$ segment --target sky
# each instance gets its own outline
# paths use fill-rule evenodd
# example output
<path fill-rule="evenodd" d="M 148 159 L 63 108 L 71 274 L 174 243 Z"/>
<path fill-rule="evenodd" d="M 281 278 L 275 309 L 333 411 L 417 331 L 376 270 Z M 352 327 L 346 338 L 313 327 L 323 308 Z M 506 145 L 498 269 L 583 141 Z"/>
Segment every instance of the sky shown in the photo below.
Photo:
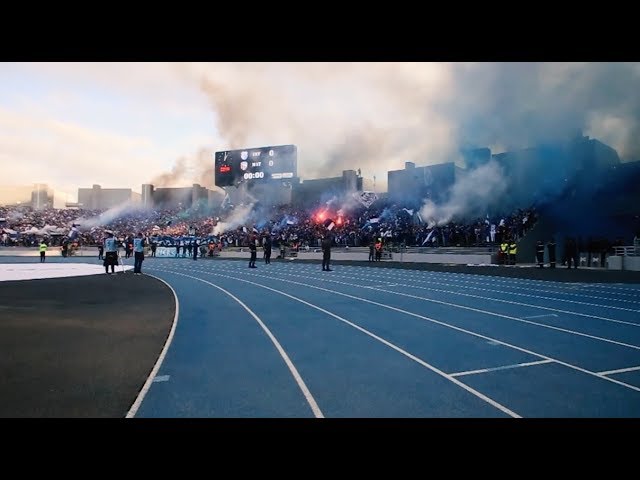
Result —
<path fill-rule="evenodd" d="M 532 146 L 540 142 L 566 138 L 580 131 L 615 147 L 623 160 L 640 160 L 640 65 L 631 63 L 1 63 L 0 68 L 0 163 L 3 185 L 48 184 L 75 202 L 78 187 L 130 188 L 139 193 L 144 182 L 162 186 L 187 186 L 196 183 L 213 188 L 213 153 L 219 150 L 288 144 L 298 146 L 298 172 L 302 179 L 341 175 L 343 169 L 360 169 L 364 178 L 376 178 L 377 190 L 386 191 L 387 170 L 402 169 L 407 160 L 420 166 L 460 160 L 461 148 L 490 147 L 494 153 Z"/>

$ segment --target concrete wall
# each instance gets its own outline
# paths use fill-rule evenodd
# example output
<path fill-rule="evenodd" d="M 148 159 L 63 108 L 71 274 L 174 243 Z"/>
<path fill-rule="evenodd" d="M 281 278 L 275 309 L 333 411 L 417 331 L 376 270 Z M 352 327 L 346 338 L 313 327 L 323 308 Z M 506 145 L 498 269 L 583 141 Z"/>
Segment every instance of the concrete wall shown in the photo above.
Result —
<path fill-rule="evenodd" d="M 456 254 L 404 254 L 394 253 L 391 261 L 400 261 L 408 263 L 433 263 L 456 264 L 492 264 L 492 255 L 472 254 L 468 255 Z M 368 261 L 368 252 L 332 252 L 331 259 L 337 261 L 341 260 Z M 246 247 L 243 252 L 235 251 L 222 251 L 219 258 L 244 258 L 248 259 L 251 255 Z M 297 258 L 305 260 L 322 260 L 322 252 L 299 252 Z M 275 248 L 272 253 L 272 259 L 278 255 L 279 251 Z M 262 252 L 258 250 L 258 259 L 262 258 Z"/>
<path fill-rule="evenodd" d="M 611 270 L 621 270 L 640 271 L 640 257 L 622 256 L 616 256 L 612 255 L 607 258 L 607 268 Z"/>

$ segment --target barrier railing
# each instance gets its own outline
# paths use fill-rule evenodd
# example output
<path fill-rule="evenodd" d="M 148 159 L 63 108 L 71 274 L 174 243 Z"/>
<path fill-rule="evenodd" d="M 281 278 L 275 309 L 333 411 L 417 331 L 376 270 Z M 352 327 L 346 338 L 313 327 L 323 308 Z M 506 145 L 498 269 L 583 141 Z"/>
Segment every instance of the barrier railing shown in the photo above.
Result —
<path fill-rule="evenodd" d="M 615 256 L 640 256 L 640 246 L 615 246 L 613 248 Z"/>

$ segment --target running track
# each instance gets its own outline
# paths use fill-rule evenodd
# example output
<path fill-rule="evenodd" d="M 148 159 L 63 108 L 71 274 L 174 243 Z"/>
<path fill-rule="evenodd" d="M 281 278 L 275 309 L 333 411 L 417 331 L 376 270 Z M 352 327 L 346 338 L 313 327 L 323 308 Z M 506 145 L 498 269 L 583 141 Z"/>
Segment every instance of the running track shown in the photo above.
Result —
<path fill-rule="evenodd" d="M 223 260 L 157 259 L 144 262 L 144 271 L 167 282 L 173 288 L 179 304 L 176 321 L 163 352 L 128 417 L 328 418 L 333 417 L 640 417 L 640 285 L 600 284 L 577 284 L 452 273 L 336 265 L 333 272 L 322 272 L 319 264 L 276 262 L 249 270 L 246 261 Z"/>

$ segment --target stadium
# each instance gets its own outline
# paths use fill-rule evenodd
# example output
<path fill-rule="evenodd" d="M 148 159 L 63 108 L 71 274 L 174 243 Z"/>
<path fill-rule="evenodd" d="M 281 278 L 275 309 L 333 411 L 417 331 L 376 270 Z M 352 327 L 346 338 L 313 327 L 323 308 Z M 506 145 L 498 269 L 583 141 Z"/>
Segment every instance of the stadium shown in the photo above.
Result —
<path fill-rule="evenodd" d="M 176 185 L 150 178 L 138 191 L 130 186 L 77 186 L 77 201 L 61 203 L 47 183 L 5 190 L 0 200 L 0 337 L 3 348 L 0 417 L 147 418 L 628 418 L 640 416 L 640 178 L 640 162 L 622 158 L 614 147 L 583 133 L 526 147 L 495 151 L 488 147 L 460 147 L 449 161 L 404 161 L 404 168 L 386 170 L 386 192 L 369 169 L 364 174 L 356 160 L 335 161 L 331 176 L 312 176 L 314 156 L 292 137 L 291 143 L 254 145 L 231 142 L 205 156 L 206 176 Z"/>

